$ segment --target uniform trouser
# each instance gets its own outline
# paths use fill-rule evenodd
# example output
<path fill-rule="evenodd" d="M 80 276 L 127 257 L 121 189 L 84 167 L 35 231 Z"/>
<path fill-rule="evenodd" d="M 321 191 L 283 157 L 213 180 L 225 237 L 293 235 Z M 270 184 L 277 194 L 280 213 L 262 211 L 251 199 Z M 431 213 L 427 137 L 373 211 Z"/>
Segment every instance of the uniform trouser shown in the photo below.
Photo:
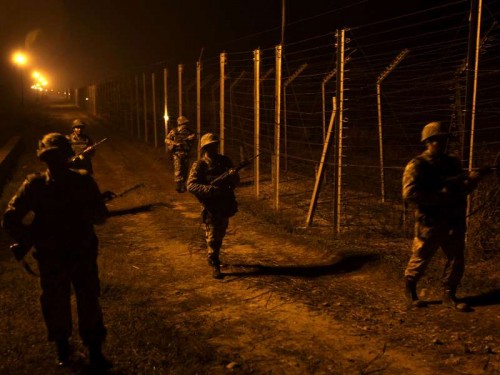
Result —
<path fill-rule="evenodd" d="M 417 281 L 421 278 L 431 259 L 439 247 L 441 247 L 447 259 L 442 279 L 444 287 L 452 289 L 459 285 L 464 273 L 465 230 L 461 228 L 451 228 L 447 225 L 426 226 L 421 223 L 417 223 L 415 227 L 415 235 L 412 246 L 412 254 L 405 271 L 405 277 Z"/>
<path fill-rule="evenodd" d="M 187 180 L 189 165 L 189 159 L 187 155 L 185 154 L 174 153 L 173 155 L 174 173 L 174 178 L 175 182 L 184 182 Z"/>
<path fill-rule="evenodd" d="M 229 221 L 228 217 L 211 217 L 205 220 L 204 219 L 206 231 L 205 231 L 207 246 L 208 254 L 207 254 L 209 262 L 212 264 L 219 262 L 219 257 L 220 251 L 222 244 L 223 239 L 226 233 L 228 227 Z"/>
<path fill-rule="evenodd" d="M 42 292 L 41 299 L 42 312 L 48 332 L 48 341 L 63 340 L 69 338 L 72 333 L 71 300 L 70 290 L 72 285 L 76 296 L 79 333 L 85 345 L 102 343 L 106 335 L 99 299 L 100 291 L 100 284 L 98 276 L 97 257 L 97 249 L 81 249 L 82 251 L 72 259 L 38 259 Z"/>

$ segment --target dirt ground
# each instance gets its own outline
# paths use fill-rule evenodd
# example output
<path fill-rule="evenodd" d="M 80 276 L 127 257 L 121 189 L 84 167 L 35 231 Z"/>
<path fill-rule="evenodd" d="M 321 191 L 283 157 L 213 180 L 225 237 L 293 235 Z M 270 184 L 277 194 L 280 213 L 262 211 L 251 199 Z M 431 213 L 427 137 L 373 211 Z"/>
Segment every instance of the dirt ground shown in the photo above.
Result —
<path fill-rule="evenodd" d="M 499 374 L 500 290 L 491 287 L 498 274 L 481 275 L 485 285 L 479 290 L 464 286 L 461 292 L 474 307 L 474 312 L 460 313 L 441 306 L 439 282 L 431 277 L 423 281 L 421 295 L 431 303 L 427 309 L 407 309 L 402 294 L 402 266 L 409 256 L 409 241 L 400 239 L 361 239 L 352 242 L 328 241 L 306 233 L 290 233 L 267 219 L 263 202 L 253 201 L 251 186 L 244 186 L 237 190 L 241 209 L 231 221 L 222 252 L 224 280 L 213 280 L 205 256 L 204 232 L 200 219 L 200 205 L 192 195 L 175 193 L 170 163 L 163 149 L 156 149 L 90 120 L 89 133 L 96 139 L 111 137 L 98 151 L 94 159 L 95 177 L 102 190 L 120 191 L 138 184 L 144 185 L 107 204 L 111 211 L 128 210 L 131 214 L 113 217 L 97 229 L 100 242 L 100 272 L 102 287 L 102 305 L 108 332 L 105 352 L 114 363 L 113 374 L 473 374 Z M 71 340 L 82 355 L 71 368 L 55 370 L 53 346 L 47 344 L 38 301 L 38 279 L 23 272 L 7 250 L 8 239 L 2 233 L 0 242 L 0 374 L 85 374 L 85 352 L 76 333 Z M 34 140 L 47 131 L 67 131 L 71 119 L 82 114 L 72 107 L 56 106 L 46 110 L 45 122 L 29 130 L 26 150 L 11 183 L 2 194 L 2 202 L 13 193 L 25 174 L 44 167 L 34 159 Z M 249 172 L 243 172 L 243 182 L 249 178 Z"/>

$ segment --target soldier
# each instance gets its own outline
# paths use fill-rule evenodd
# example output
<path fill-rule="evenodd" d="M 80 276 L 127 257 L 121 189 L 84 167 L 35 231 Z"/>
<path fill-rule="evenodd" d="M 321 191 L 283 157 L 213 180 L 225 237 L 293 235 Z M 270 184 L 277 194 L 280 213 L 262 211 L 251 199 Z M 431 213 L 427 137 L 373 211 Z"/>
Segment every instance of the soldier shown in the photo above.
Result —
<path fill-rule="evenodd" d="M 206 240 L 208 248 L 208 264 L 213 267 L 213 277 L 217 279 L 222 278 L 219 255 L 223 240 L 228 226 L 229 220 L 237 211 L 237 204 L 234 193 L 234 189 L 239 181 L 239 175 L 228 157 L 218 153 L 218 149 L 219 141 L 214 133 L 206 133 L 201 139 L 201 150 L 202 158 L 194 163 L 191 168 L 187 186 L 189 192 L 195 195 L 203 205 L 202 220 L 206 227 Z M 218 184 L 210 184 L 213 180 L 227 172 L 227 176 Z"/>
<path fill-rule="evenodd" d="M 71 168 L 78 169 L 83 169 L 92 174 L 93 170 L 91 159 L 94 156 L 95 150 L 85 151 L 94 144 L 93 140 L 86 134 L 84 130 L 87 125 L 83 121 L 79 119 L 75 119 L 72 123 L 72 133 L 67 136 L 70 142 L 75 155 L 79 155 L 71 164 Z"/>
<path fill-rule="evenodd" d="M 34 257 L 38 263 L 42 293 L 40 298 L 43 316 L 48 332 L 48 340 L 56 344 L 58 365 L 63 366 L 69 364 L 72 350 L 68 340 L 72 333 L 71 305 L 70 290 L 72 285 L 77 300 L 79 333 L 89 352 L 90 369 L 98 370 L 108 370 L 112 365 L 103 355 L 101 350 L 106 334 L 99 300 L 100 288 L 97 263 L 98 241 L 94 231 L 94 224 L 103 224 L 107 216 L 107 210 L 95 181 L 86 171 L 69 169 L 68 162 L 73 153 L 69 140 L 60 133 L 51 133 L 44 136 L 40 142 L 37 152 L 39 159 L 47 164 L 48 168 L 45 172 L 29 175 L 9 203 L 3 217 L 2 225 L 5 230 L 17 243 L 11 247 L 17 260 L 21 261 L 32 246 L 34 246 Z M 30 225 L 23 224 L 23 218 L 30 212 L 34 213 L 34 219 Z"/>
<path fill-rule="evenodd" d="M 177 127 L 171 130 L 167 135 L 165 140 L 168 148 L 172 153 L 174 168 L 174 173 L 176 185 L 176 191 L 182 193 L 186 191 L 186 183 L 189 165 L 189 155 L 192 144 L 195 138 L 195 134 L 187 126 L 188 120 L 184 115 L 177 118 Z"/>
<path fill-rule="evenodd" d="M 419 308 L 427 305 L 418 299 L 416 288 L 417 282 L 422 276 L 436 250 L 441 247 L 447 259 L 443 277 L 444 292 L 443 299 L 443 305 L 455 308 L 460 311 L 466 311 L 470 308 L 464 303 L 460 303 L 456 296 L 456 291 L 464 272 L 464 255 L 465 245 L 467 196 L 475 189 L 480 179 L 480 173 L 473 171 L 465 174 L 458 158 L 447 155 L 445 151 L 448 135 L 440 122 L 431 122 L 423 128 L 421 140 L 426 145 L 426 150 L 408 163 L 404 171 L 402 192 L 404 201 L 416 206 L 415 221 L 415 235 L 412 246 L 412 254 L 405 271 L 405 279 L 406 285 L 405 292 L 408 303 Z"/>

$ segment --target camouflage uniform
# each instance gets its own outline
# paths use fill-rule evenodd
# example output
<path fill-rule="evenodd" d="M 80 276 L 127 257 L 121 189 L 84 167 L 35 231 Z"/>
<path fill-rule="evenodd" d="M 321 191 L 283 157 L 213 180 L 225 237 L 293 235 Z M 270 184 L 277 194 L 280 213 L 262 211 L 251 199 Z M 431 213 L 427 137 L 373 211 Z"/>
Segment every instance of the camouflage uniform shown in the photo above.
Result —
<path fill-rule="evenodd" d="M 187 126 L 186 124 L 182 124 L 171 130 L 168 134 L 166 138 L 167 147 L 172 153 L 174 169 L 174 180 L 177 184 L 177 190 L 185 191 L 185 186 L 188 174 L 189 166 L 189 155 L 195 135 Z"/>
<path fill-rule="evenodd" d="M 192 164 L 187 185 L 188 191 L 194 194 L 203 205 L 202 219 L 205 226 L 206 240 L 208 247 L 208 256 L 209 264 L 216 266 L 220 265 L 219 255 L 223 239 L 226 233 L 229 221 L 229 217 L 233 216 L 237 211 L 237 204 L 234 193 L 234 189 L 239 181 L 239 175 L 236 173 L 224 181 L 223 185 L 219 187 L 210 185 L 213 180 L 233 167 L 233 165 L 229 158 L 221 154 L 217 154 L 211 159 L 206 156 Z"/>
<path fill-rule="evenodd" d="M 94 145 L 93 140 L 86 134 L 80 134 L 72 133 L 66 137 L 70 142 L 75 155 L 79 155 L 88 147 Z M 94 151 L 91 151 L 75 159 L 71 164 L 71 168 L 77 169 L 81 169 L 85 170 L 91 174 L 93 173 L 93 170 L 91 158 L 95 153 Z"/>
<path fill-rule="evenodd" d="M 103 223 L 107 215 L 107 210 L 101 198 L 99 189 L 93 178 L 85 171 L 68 169 L 55 180 L 48 170 L 43 173 L 29 175 L 10 202 L 3 216 L 3 226 L 10 236 L 20 243 L 29 244 L 35 247 L 34 255 L 39 267 L 42 292 L 41 297 L 42 312 L 47 328 L 49 341 L 67 340 L 72 332 L 70 297 L 70 289 L 73 284 L 77 302 L 79 332 L 85 345 L 100 345 L 106 335 L 99 301 L 100 287 L 97 264 L 98 242 L 92 225 Z M 34 212 L 34 221 L 27 227 L 21 221 L 29 211 Z"/>
<path fill-rule="evenodd" d="M 428 264 L 438 248 L 441 247 L 447 258 L 447 261 L 443 275 L 443 283 L 445 287 L 454 290 L 461 281 L 464 271 L 464 258 L 466 223 L 466 195 L 472 192 L 476 185 L 463 171 L 457 158 L 444 154 L 435 157 L 428 151 L 426 151 L 408 163 L 405 169 L 403 179 L 403 200 L 416 205 L 415 220 L 415 235 L 412 247 L 412 255 L 405 271 L 406 279 L 417 281 L 421 278 Z"/>

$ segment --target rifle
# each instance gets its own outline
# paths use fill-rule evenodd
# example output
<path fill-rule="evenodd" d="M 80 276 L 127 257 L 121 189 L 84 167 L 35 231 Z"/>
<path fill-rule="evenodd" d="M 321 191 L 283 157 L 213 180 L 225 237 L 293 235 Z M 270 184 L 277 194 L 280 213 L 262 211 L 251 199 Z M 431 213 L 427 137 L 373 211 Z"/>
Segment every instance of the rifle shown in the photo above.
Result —
<path fill-rule="evenodd" d="M 478 172 L 479 176 L 482 177 L 490 174 L 494 172 L 499 173 L 500 169 L 500 152 L 496 157 L 494 164 L 481 167 L 477 168 L 472 168 L 472 170 Z M 444 180 L 443 185 L 447 186 L 462 182 L 468 177 L 468 170 L 464 170 L 465 173 L 459 174 L 460 175 L 450 177 Z"/>
<path fill-rule="evenodd" d="M 235 174 L 241 170 L 249 165 L 251 161 L 255 159 L 261 155 L 259 154 L 256 155 L 252 157 L 253 158 L 243 160 L 237 167 L 229 169 L 229 170 L 223 173 L 216 178 L 210 182 L 210 185 L 215 186 L 220 186 L 224 180 L 230 176 Z"/>
<path fill-rule="evenodd" d="M 93 151 L 101 144 L 108 140 L 108 138 L 103 138 L 103 139 L 99 141 L 91 146 L 88 147 L 78 154 L 74 156 L 70 159 L 70 162 L 75 162 L 77 159 L 82 157 Z"/>
<path fill-rule="evenodd" d="M 127 194 L 132 191 L 145 186 L 142 182 L 138 184 L 134 185 L 125 189 L 119 193 L 113 193 L 115 192 L 109 190 L 102 193 L 101 196 L 104 202 L 108 202 L 114 199 L 119 198 Z"/>

